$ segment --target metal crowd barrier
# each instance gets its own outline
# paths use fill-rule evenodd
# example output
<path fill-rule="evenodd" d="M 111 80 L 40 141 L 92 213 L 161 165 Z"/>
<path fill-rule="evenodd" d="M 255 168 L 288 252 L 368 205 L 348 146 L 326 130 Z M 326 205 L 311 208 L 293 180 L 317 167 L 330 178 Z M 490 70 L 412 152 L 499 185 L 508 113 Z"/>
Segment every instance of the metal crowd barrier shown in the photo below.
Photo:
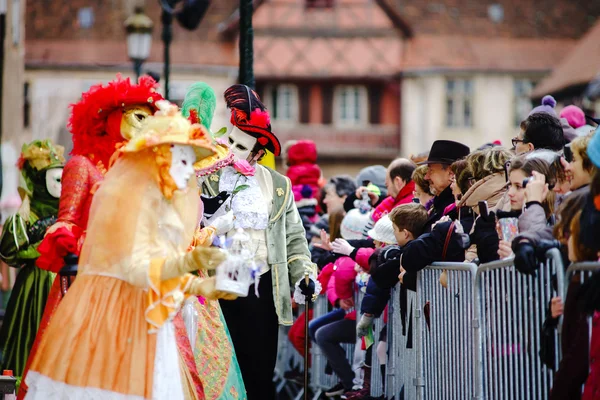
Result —
<path fill-rule="evenodd" d="M 564 273 L 560 252 L 556 249 L 551 249 L 547 254 L 546 262 L 541 265 L 535 275 L 525 275 L 515 270 L 512 260 L 503 260 L 483 265 L 477 270 L 475 299 L 478 308 L 475 326 L 479 357 L 475 359 L 477 363 L 477 378 L 482 384 L 475 387 L 474 397 L 489 399 L 547 399 L 552 385 L 553 371 L 542 363 L 539 353 L 541 346 L 541 330 L 548 313 L 548 308 L 552 298 L 563 295 L 563 281 Z M 560 357 L 558 332 L 554 338 L 556 367 Z"/>
<path fill-rule="evenodd" d="M 381 375 L 380 364 L 379 358 L 377 352 L 377 347 L 379 343 L 379 339 L 380 333 L 384 327 L 383 318 L 383 313 L 379 318 L 375 319 L 373 326 L 373 332 L 374 340 L 371 358 L 371 365 L 370 388 L 370 395 L 373 397 L 380 397 L 383 393 L 383 388 Z M 357 318 L 358 320 L 360 317 L 360 312 Z M 387 359 L 383 361 L 386 363 Z"/>
<path fill-rule="evenodd" d="M 406 291 L 406 311 L 405 319 L 403 324 L 400 305 L 401 290 L 399 284 L 391 290 L 390 302 L 388 304 L 388 329 L 387 336 L 388 354 L 386 372 L 386 398 L 403 399 L 413 399 L 417 398 L 415 381 L 417 374 L 416 370 L 417 364 L 417 359 L 416 342 L 414 336 L 415 322 L 416 292 L 412 291 Z"/>
<path fill-rule="evenodd" d="M 385 393 L 382 385 L 376 349 L 384 318 L 380 318 L 375 322 L 371 377 L 371 396 L 397 400 L 420 399 L 547 399 L 552 385 L 553 372 L 540 361 L 541 330 L 551 299 L 556 296 L 564 298 L 566 290 L 561 256 L 559 250 L 553 249 L 547 253 L 547 259 L 533 275 L 525 275 L 515 270 L 512 258 L 478 266 L 471 263 L 436 263 L 419 272 L 417 282 L 417 292 L 407 291 L 407 308 L 404 330 L 400 313 L 400 286 L 393 287 L 388 305 L 387 349 Z M 338 382 L 336 376 L 325 374 L 326 359 L 317 345 L 312 345 L 311 387 L 316 400 L 324 391 Z M 567 272 L 567 285 L 573 274 L 580 273 L 582 281 L 593 271 L 600 271 L 600 263 L 581 263 L 572 265 Z M 328 312 L 328 301 L 323 295 L 314 304 L 314 320 Z M 560 343 L 557 330 L 555 341 L 555 369 L 560 359 Z M 446 271 L 448 279 L 446 288 L 439 281 L 442 271 Z M 353 359 L 353 345 L 346 345 L 348 361 Z M 359 291 L 355 307 L 359 310 L 362 295 Z"/>
<path fill-rule="evenodd" d="M 327 359 L 317 344 L 313 343 L 311 347 L 311 356 L 312 358 L 310 384 L 314 394 L 313 399 L 318 399 L 324 392 L 326 390 L 336 385 L 339 382 L 337 376 L 333 373 L 329 375 L 325 373 L 327 363 Z M 320 295 L 313 304 L 313 321 L 329 312 L 329 304 L 326 296 Z M 353 360 L 354 344 L 344 344 L 343 347 L 345 348 L 348 360 Z M 361 303 L 359 298 L 357 304 Z"/>
<path fill-rule="evenodd" d="M 389 380 L 392 392 L 386 390 L 386 398 L 400 399 L 547 399 L 552 383 L 553 371 L 542 364 L 539 355 L 541 330 L 552 296 L 563 296 L 563 281 L 564 273 L 560 253 L 555 249 L 548 252 L 547 259 L 533 276 L 524 275 L 515 270 L 512 259 L 477 266 L 470 263 L 435 263 L 419 273 L 417 285 L 418 289 L 414 301 L 414 350 L 403 349 L 399 311 L 390 312 L 392 319 L 387 321 L 391 330 L 387 335 L 393 339 L 389 344 L 388 370 L 395 376 Z M 555 358 L 557 365 L 560 358 L 559 340 L 558 335 L 555 339 Z M 447 287 L 442 286 L 439 279 L 443 270 L 447 273 Z M 399 304 L 395 292 L 391 304 L 395 308 Z"/>
<path fill-rule="evenodd" d="M 415 310 L 415 340 L 417 348 L 416 376 L 413 383 L 416 388 L 416 399 L 469 399 L 475 393 L 478 382 L 474 360 L 478 348 L 472 331 L 475 314 L 473 298 L 474 278 L 478 267 L 473 263 L 437 263 L 419 272 Z M 447 288 L 441 285 L 439 278 L 444 269 L 448 277 Z"/>

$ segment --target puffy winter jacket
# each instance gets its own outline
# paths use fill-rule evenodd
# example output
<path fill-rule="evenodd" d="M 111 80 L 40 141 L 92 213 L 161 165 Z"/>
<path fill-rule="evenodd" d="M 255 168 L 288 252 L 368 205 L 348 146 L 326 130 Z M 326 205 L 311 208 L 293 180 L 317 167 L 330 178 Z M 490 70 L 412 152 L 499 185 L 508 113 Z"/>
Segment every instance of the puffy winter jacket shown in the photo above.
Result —
<path fill-rule="evenodd" d="M 354 297 L 354 281 L 357 273 L 355 269 L 356 262 L 349 257 L 339 257 L 333 264 L 333 271 L 327 286 L 327 297 L 332 305 L 337 306 L 338 301 Z"/>

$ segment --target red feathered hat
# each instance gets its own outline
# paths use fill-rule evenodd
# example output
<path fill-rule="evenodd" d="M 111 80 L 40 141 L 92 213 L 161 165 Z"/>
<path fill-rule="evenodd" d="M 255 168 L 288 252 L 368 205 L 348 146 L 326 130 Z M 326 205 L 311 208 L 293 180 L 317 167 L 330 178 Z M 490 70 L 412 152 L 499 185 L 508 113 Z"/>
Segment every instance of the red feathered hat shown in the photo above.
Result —
<path fill-rule="evenodd" d="M 231 111 L 231 123 L 244 132 L 256 138 L 260 144 L 264 146 L 276 156 L 280 155 L 281 149 L 281 145 L 276 136 L 272 133 L 269 113 L 256 92 L 245 85 L 237 84 L 230 87 L 225 91 L 224 95 L 227 106 Z"/>
<path fill-rule="evenodd" d="M 137 84 L 132 84 L 129 78 L 123 79 L 119 73 L 115 80 L 110 82 L 106 86 L 99 84 L 92 86 L 87 92 L 83 93 L 80 102 L 71 105 L 71 115 L 68 122 L 68 127 L 72 133 L 73 147 L 71 154 L 89 157 L 94 162 L 102 162 L 105 167 L 109 166 L 109 161 L 118 144 L 124 141 L 120 131 L 121 121 L 124 108 L 129 106 L 142 105 L 150 106 L 153 113 L 157 110 L 155 102 L 164 99 L 156 90 L 158 84 L 149 76 L 142 76 Z"/>

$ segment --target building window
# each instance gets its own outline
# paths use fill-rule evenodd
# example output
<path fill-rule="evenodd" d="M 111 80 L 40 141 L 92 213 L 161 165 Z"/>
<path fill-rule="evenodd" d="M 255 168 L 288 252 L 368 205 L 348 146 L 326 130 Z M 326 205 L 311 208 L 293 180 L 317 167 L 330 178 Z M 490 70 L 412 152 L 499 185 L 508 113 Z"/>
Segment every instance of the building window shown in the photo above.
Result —
<path fill-rule="evenodd" d="M 449 79 L 446 83 L 446 123 L 448 127 L 460 127 L 464 128 L 473 126 L 473 83 L 471 80 L 457 79 Z"/>
<path fill-rule="evenodd" d="M 298 90 L 295 85 L 287 84 L 280 84 L 278 85 L 267 86 L 265 90 L 265 103 L 270 113 L 271 117 L 278 122 L 289 122 L 294 123 L 298 121 Z"/>
<path fill-rule="evenodd" d="M 513 122 L 515 126 L 519 126 L 522 121 L 526 119 L 529 113 L 532 109 L 532 103 L 530 98 L 534 85 L 534 84 L 531 80 L 523 79 L 516 79 L 513 85 L 514 89 L 514 113 L 513 111 L 514 118 Z"/>
<path fill-rule="evenodd" d="M 333 8 L 335 4 L 335 0 L 305 0 L 305 5 L 307 9 L 320 9 Z"/>
<path fill-rule="evenodd" d="M 94 12 L 92 8 L 90 7 L 83 7 L 85 8 L 80 8 L 78 11 L 78 23 L 80 28 L 85 29 L 91 29 L 94 23 Z"/>
<path fill-rule="evenodd" d="M 338 125 L 366 125 L 368 118 L 368 97 L 366 87 L 354 85 L 346 85 L 336 87 L 335 92 L 335 120 Z"/>

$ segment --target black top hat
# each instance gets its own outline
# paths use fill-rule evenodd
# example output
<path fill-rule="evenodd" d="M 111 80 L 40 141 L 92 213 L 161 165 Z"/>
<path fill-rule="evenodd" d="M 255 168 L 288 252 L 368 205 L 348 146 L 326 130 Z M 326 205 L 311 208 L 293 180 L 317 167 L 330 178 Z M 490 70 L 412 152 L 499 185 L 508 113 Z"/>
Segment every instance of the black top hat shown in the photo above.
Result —
<path fill-rule="evenodd" d="M 470 152 L 469 147 L 461 143 L 448 140 L 438 140 L 433 143 L 427 160 L 423 162 L 419 163 L 419 165 L 428 164 L 450 164 L 467 156 Z"/>

